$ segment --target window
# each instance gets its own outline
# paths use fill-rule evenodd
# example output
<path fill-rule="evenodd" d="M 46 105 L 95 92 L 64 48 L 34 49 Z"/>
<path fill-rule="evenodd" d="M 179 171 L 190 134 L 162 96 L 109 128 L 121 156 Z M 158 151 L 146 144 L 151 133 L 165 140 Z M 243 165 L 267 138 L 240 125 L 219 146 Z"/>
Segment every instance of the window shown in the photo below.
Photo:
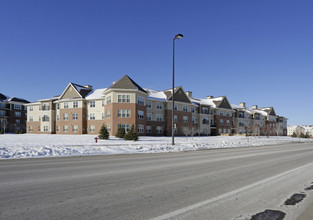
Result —
<path fill-rule="evenodd" d="M 156 105 L 157 109 L 161 110 L 162 108 L 163 110 L 163 104 L 161 102 L 157 102 Z"/>
<path fill-rule="evenodd" d="M 111 127 L 110 124 L 107 124 L 106 126 L 109 133 L 111 131 Z"/>
<path fill-rule="evenodd" d="M 228 116 L 230 116 L 230 112 L 227 111 L 226 114 L 226 116 L 230 117 Z"/>
<path fill-rule="evenodd" d="M 78 108 L 78 103 L 79 102 L 75 101 L 73 103 L 73 108 Z"/>
<path fill-rule="evenodd" d="M 66 132 L 68 132 L 68 125 L 64 125 L 63 127 L 63 131 Z"/>
<path fill-rule="evenodd" d="M 105 100 L 102 100 L 102 107 L 106 106 L 105 105 Z"/>
<path fill-rule="evenodd" d="M 105 118 L 104 113 L 103 111 L 102 115 L 102 119 L 104 119 Z"/>
<path fill-rule="evenodd" d="M 0 111 L 0 116 L 5 116 L 5 111 Z"/>
<path fill-rule="evenodd" d="M 224 120 L 222 119 L 220 119 L 220 125 L 224 125 Z"/>
<path fill-rule="evenodd" d="M 230 134 L 231 132 L 231 130 L 229 129 L 227 129 L 227 133 Z"/>
<path fill-rule="evenodd" d="M 90 113 L 90 118 L 88 119 L 92 120 L 95 120 L 95 113 Z"/>
<path fill-rule="evenodd" d="M 106 99 L 106 104 L 110 104 L 111 102 L 111 96 L 108 96 Z"/>
<path fill-rule="evenodd" d="M 162 122 L 163 120 L 163 115 L 161 114 L 157 114 L 156 117 L 157 121 Z"/>
<path fill-rule="evenodd" d="M 224 115 L 224 111 L 220 110 L 219 114 L 220 112 L 220 116 L 223 116 Z"/>
<path fill-rule="evenodd" d="M 72 128 L 74 133 L 77 133 L 78 131 L 78 125 L 73 125 L 73 127 Z"/>
<path fill-rule="evenodd" d="M 174 115 L 174 122 L 177 122 L 178 118 L 177 115 Z"/>
<path fill-rule="evenodd" d="M 129 109 L 118 109 L 118 118 L 129 118 L 130 116 L 131 110 Z"/>
<path fill-rule="evenodd" d="M 203 124 L 209 124 L 209 120 L 207 118 L 203 118 L 202 123 Z"/>
<path fill-rule="evenodd" d="M 202 110 L 202 114 L 209 114 L 209 109 L 205 107 L 203 107 Z"/>
<path fill-rule="evenodd" d="M 226 125 L 229 126 L 230 126 L 230 120 L 226 120 Z"/>
<path fill-rule="evenodd" d="M 188 116 L 183 116 L 183 121 L 184 123 L 188 123 Z"/>
<path fill-rule="evenodd" d="M 174 104 L 174 110 L 177 111 L 178 109 L 178 105 L 176 104 Z"/>
<path fill-rule="evenodd" d="M 67 109 L 68 107 L 68 102 L 64 102 L 64 109 Z"/>
<path fill-rule="evenodd" d="M 118 95 L 118 103 L 130 103 L 130 95 Z"/>
<path fill-rule="evenodd" d="M 29 120 L 30 122 L 33 121 L 33 116 L 29 116 Z"/>
<path fill-rule="evenodd" d="M 14 109 L 21 110 L 22 110 L 22 105 L 18 104 L 14 104 Z"/>
<path fill-rule="evenodd" d="M 59 132 L 60 131 L 60 127 L 59 124 L 56 128 L 56 131 Z"/>
<path fill-rule="evenodd" d="M 188 112 L 188 108 L 186 104 L 185 106 L 184 104 L 183 109 L 184 112 Z"/>
<path fill-rule="evenodd" d="M 125 133 L 126 132 L 130 129 L 130 124 L 118 124 L 118 128 L 119 128 L 121 127 L 125 129 Z"/>
<path fill-rule="evenodd" d="M 73 113 L 73 120 L 78 120 L 78 113 Z"/>
<path fill-rule="evenodd" d="M 137 98 L 137 104 L 144 106 L 145 104 L 144 98 L 139 96 Z"/>
<path fill-rule="evenodd" d="M 31 111 L 33 111 L 33 106 L 28 106 L 28 110 Z"/>
<path fill-rule="evenodd" d="M 163 130 L 162 126 L 157 126 L 156 130 L 157 128 L 157 133 L 160 134 L 164 131 Z"/>
<path fill-rule="evenodd" d="M 89 131 L 92 133 L 96 132 L 95 131 L 95 126 L 94 125 L 90 125 Z"/>
<path fill-rule="evenodd" d="M 144 133 L 144 125 L 139 124 L 138 127 L 138 133 Z"/>
<path fill-rule="evenodd" d="M 111 116 L 111 110 L 106 110 L 106 118 L 110 118 Z"/>
<path fill-rule="evenodd" d="M 152 121 L 152 114 L 151 113 L 147 113 L 146 118 L 147 116 L 147 121 Z"/>
<path fill-rule="evenodd" d="M 222 129 L 219 129 L 219 134 L 222 134 Z"/>
<path fill-rule="evenodd" d="M 56 120 L 59 121 L 60 120 L 59 115 L 56 115 Z"/>
<path fill-rule="evenodd" d="M 50 104 L 45 103 L 44 105 L 43 103 L 42 109 L 43 111 L 47 111 L 50 110 L 49 105 Z"/>
<path fill-rule="evenodd" d="M 68 120 L 68 113 L 64 113 L 63 118 L 64 120 Z"/>
<path fill-rule="evenodd" d="M 227 130 L 225 129 L 223 129 L 223 133 L 226 134 Z"/>
<path fill-rule="evenodd" d="M 195 117 L 192 117 L 192 122 L 193 124 L 197 123 L 197 121 Z"/>
<path fill-rule="evenodd" d="M 240 127 L 244 127 L 244 123 L 241 121 L 239 121 L 239 125 Z"/>
<path fill-rule="evenodd" d="M 146 133 L 152 133 L 151 126 L 146 126 Z"/>
<path fill-rule="evenodd" d="M 96 107 L 95 106 L 95 101 L 90 101 L 89 103 L 89 107 L 92 108 Z"/>
<path fill-rule="evenodd" d="M 191 107 L 191 112 L 194 113 L 195 112 L 195 108 L 193 107 Z"/>
<path fill-rule="evenodd" d="M 29 128 L 29 132 L 33 132 L 33 128 L 30 124 Z"/>
<path fill-rule="evenodd" d="M 48 126 L 43 126 L 44 130 L 44 132 L 48 132 Z"/>
<path fill-rule="evenodd" d="M 239 112 L 239 118 L 244 118 L 244 113 L 243 112 Z"/>
<path fill-rule="evenodd" d="M 21 117 L 21 112 L 14 112 L 16 118 L 17 117 Z"/>
<path fill-rule="evenodd" d="M 138 110 L 138 116 L 137 114 L 138 119 L 144 119 L 144 111 Z"/>
<path fill-rule="evenodd" d="M 147 108 L 150 109 L 152 108 L 152 102 L 151 101 L 147 101 L 146 104 Z"/>
<path fill-rule="evenodd" d="M 58 102 L 57 107 L 58 111 L 60 108 L 60 104 Z"/>
<path fill-rule="evenodd" d="M 49 116 L 48 115 L 44 115 L 42 118 L 42 121 L 49 121 Z"/>

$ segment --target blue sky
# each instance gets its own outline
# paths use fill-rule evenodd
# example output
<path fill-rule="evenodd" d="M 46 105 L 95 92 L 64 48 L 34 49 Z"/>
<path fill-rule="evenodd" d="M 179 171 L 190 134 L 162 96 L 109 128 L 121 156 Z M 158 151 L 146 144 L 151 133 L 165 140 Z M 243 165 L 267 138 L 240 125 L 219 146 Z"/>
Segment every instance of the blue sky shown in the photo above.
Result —
<path fill-rule="evenodd" d="M 217 0 L 195 1 L 158 0 L 154 1 L 124 1 L 68 0 L 8 1 L 2 0 L 0 4 L 0 68 L 1 92 L 10 96 L 20 97 L 33 101 L 61 94 L 69 82 L 85 85 L 89 84 L 96 88 L 106 88 L 123 76 L 127 74 L 143 87 L 158 90 L 171 89 L 172 65 L 172 39 L 178 33 L 182 33 L 184 38 L 176 42 L 176 61 L 175 65 L 176 85 L 181 85 L 187 91 L 192 91 L 195 97 L 204 98 L 208 95 L 218 96 L 225 95 L 233 105 L 245 101 L 247 105 L 274 106 L 276 113 L 289 118 L 289 124 L 313 124 L 312 110 L 313 78 L 313 1 L 309 0 L 294 1 L 284 0 Z"/>

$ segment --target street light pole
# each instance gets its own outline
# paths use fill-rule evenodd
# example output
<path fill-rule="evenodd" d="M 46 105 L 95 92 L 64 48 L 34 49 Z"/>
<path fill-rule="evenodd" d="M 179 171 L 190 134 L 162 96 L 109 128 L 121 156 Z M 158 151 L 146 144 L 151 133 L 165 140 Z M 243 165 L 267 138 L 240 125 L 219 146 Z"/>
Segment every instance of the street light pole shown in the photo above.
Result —
<path fill-rule="evenodd" d="M 175 67 L 175 41 L 176 39 L 180 39 L 184 37 L 183 36 L 182 34 L 177 34 L 173 39 L 173 66 L 172 83 L 172 145 L 176 144 L 174 142 L 174 127 L 175 129 L 174 122 L 174 105 L 175 107 L 174 102 L 174 90 L 175 86 L 174 82 L 175 77 L 174 73 Z"/>

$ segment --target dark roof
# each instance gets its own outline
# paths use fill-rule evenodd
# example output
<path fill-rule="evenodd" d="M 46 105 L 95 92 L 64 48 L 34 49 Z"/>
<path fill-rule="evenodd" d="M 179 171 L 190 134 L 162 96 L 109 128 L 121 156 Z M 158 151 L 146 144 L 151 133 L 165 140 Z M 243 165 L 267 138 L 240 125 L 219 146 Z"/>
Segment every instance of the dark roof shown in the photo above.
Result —
<path fill-rule="evenodd" d="M 1 93 L 0 94 L 0 100 L 2 101 L 8 99 L 8 97 Z"/>
<path fill-rule="evenodd" d="M 18 102 L 25 103 L 30 103 L 30 102 L 24 99 L 13 97 L 8 100 L 10 101 Z"/>
<path fill-rule="evenodd" d="M 127 75 L 124 75 L 121 79 L 109 87 L 108 89 L 136 89 L 145 93 L 147 93 L 147 91 L 146 91 L 134 81 Z"/>
<path fill-rule="evenodd" d="M 84 98 L 93 90 L 91 88 L 87 88 L 83 86 L 73 83 L 71 83 L 75 88 L 80 95 Z"/>

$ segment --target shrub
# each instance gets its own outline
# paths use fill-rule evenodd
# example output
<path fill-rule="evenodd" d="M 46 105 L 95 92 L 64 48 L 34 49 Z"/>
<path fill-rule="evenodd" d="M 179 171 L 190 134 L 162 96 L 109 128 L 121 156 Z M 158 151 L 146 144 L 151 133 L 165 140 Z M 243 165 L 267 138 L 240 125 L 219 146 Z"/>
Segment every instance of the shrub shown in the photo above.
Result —
<path fill-rule="evenodd" d="M 132 140 L 137 141 L 138 139 L 138 135 L 134 127 L 134 125 L 132 125 L 129 131 L 125 134 L 124 139 L 127 140 Z"/>
<path fill-rule="evenodd" d="M 124 138 L 125 134 L 125 129 L 124 128 L 120 126 L 117 130 L 117 132 L 115 136 L 118 138 Z"/>
<path fill-rule="evenodd" d="M 109 138 L 109 133 L 105 125 L 103 124 L 100 129 L 99 133 L 99 137 L 98 135 L 99 139 L 105 140 L 108 140 Z"/>
<path fill-rule="evenodd" d="M 294 131 L 292 135 L 290 136 L 295 138 L 296 137 L 297 137 L 296 133 Z"/>

